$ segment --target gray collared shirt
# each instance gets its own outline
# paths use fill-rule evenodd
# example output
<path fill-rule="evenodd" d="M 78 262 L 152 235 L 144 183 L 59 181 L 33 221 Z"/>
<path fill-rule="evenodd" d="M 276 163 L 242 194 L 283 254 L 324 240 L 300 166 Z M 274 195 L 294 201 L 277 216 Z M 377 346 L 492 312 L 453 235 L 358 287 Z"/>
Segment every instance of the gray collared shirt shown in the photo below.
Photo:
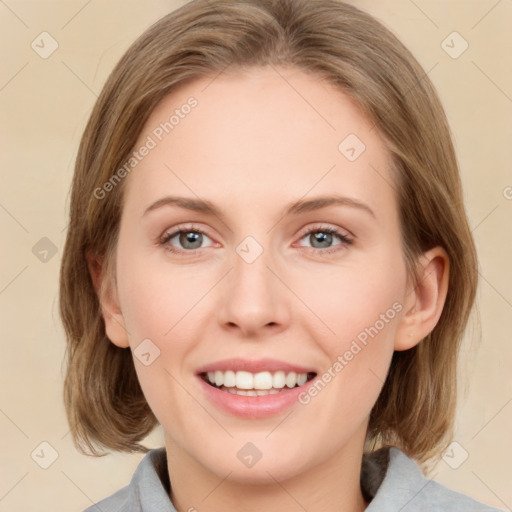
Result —
<path fill-rule="evenodd" d="M 460 493 L 451 490 L 436 482 L 425 477 L 416 463 L 397 448 L 389 448 L 387 469 L 377 466 L 383 462 L 368 464 L 361 480 L 361 486 L 371 501 L 365 512 L 496 512 L 500 510 L 480 503 Z M 149 450 L 138 466 L 129 485 L 88 508 L 85 512 L 177 512 L 169 497 L 170 491 L 165 448 Z M 376 489 L 370 490 L 375 483 L 366 485 L 365 479 L 377 481 Z M 376 474 L 371 476 L 372 470 Z M 379 477 L 377 473 L 381 474 L 383 478 Z"/>

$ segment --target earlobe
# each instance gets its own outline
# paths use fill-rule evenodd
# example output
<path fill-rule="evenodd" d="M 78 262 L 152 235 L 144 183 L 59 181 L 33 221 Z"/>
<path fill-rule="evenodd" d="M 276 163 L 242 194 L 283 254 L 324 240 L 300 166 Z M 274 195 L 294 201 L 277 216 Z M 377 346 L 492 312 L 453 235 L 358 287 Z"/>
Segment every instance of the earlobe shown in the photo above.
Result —
<path fill-rule="evenodd" d="M 449 259 L 443 248 L 437 246 L 423 254 L 418 263 L 417 281 L 409 287 L 404 302 L 403 314 L 395 338 L 395 350 L 400 351 L 409 349 L 421 342 L 434 328 L 439 320 L 445 303 L 448 290 L 449 268 Z"/>
<path fill-rule="evenodd" d="M 95 254 L 87 253 L 86 258 L 93 285 L 99 300 L 104 321 L 106 334 L 108 338 L 112 343 L 121 348 L 125 348 L 129 347 L 129 341 L 123 316 L 118 301 L 114 277 L 110 268 L 104 268 L 104 260 Z"/>

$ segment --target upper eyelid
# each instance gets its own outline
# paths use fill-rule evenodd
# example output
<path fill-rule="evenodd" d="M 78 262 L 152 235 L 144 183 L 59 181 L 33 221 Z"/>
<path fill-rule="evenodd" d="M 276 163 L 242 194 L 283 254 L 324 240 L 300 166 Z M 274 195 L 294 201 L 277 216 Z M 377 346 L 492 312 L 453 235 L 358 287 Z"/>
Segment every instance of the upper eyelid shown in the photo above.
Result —
<path fill-rule="evenodd" d="M 192 232 L 194 231 L 203 233 L 209 236 L 207 228 L 199 227 L 192 223 L 184 226 L 179 224 L 175 228 L 166 229 L 162 235 L 165 236 L 173 234 L 177 234 L 179 232 Z M 345 231 L 349 236 L 353 236 L 351 232 L 345 228 L 338 226 L 330 225 L 326 223 L 320 223 L 320 225 L 315 226 L 311 226 L 310 223 L 304 227 L 300 229 L 300 233 L 305 235 L 312 231 L 321 231 L 322 229 L 329 230 L 341 231 L 341 232 Z"/>
<path fill-rule="evenodd" d="M 208 235 L 208 229 L 204 228 L 193 223 L 189 223 L 184 225 L 180 224 L 172 228 L 165 229 L 163 236 L 174 235 L 180 232 L 200 232 Z"/>
<path fill-rule="evenodd" d="M 345 228 L 339 226 L 333 225 L 326 223 L 319 223 L 319 225 L 313 226 L 309 224 L 305 227 L 300 230 L 301 233 L 306 234 L 312 231 L 332 230 L 338 232 L 341 234 L 347 233 L 347 236 L 353 236 L 351 232 Z"/>

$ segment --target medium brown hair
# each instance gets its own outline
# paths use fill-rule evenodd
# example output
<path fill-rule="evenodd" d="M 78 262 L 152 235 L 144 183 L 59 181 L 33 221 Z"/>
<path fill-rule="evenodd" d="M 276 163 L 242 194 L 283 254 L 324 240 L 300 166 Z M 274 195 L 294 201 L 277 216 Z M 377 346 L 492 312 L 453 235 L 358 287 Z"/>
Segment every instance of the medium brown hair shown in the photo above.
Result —
<path fill-rule="evenodd" d="M 422 463 L 440 452 L 451 438 L 455 411 L 457 354 L 477 290 L 477 262 L 474 244 L 467 222 L 457 162 L 445 114 L 433 86 L 422 67 L 397 38 L 376 19 L 354 7 L 335 0 L 194 0 L 156 22 L 130 47 L 110 75 L 94 107 L 80 143 L 72 185 L 69 227 L 62 261 L 60 287 L 60 310 L 67 337 L 67 371 L 64 389 L 65 405 L 75 445 L 83 452 L 100 456 L 99 446 L 121 451 L 147 451 L 139 442 L 158 424 L 144 397 L 136 376 L 131 350 L 118 348 L 107 339 L 99 301 L 87 265 L 86 254 L 94 254 L 103 259 L 104 282 L 115 279 L 114 259 L 123 203 L 124 179 L 102 200 L 93 192 L 104 185 L 126 161 L 151 111 L 175 87 L 198 78 L 260 66 L 293 66 L 330 83 L 349 95 L 372 120 L 390 152 L 400 216 L 404 255 L 409 275 L 413 275 L 418 256 L 437 245 L 443 247 L 449 258 L 449 290 L 440 320 L 430 335 L 412 349 L 394 353 L 389 374 L 370 416 L 368 440 L 377 444 L 394 444 Z"/>

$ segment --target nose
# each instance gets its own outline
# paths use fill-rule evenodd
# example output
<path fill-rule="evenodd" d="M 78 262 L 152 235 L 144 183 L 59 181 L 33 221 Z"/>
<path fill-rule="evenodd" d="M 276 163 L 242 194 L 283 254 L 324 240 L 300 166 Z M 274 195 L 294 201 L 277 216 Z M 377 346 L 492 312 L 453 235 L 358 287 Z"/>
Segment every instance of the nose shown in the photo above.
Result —
<path fill-rule="evenodd" d="M 262 338 L 271 334 L 274 335 L 286 329 L 290 322 L 290 293 L 283 284 L 282 279 L 278 277 L 279 271 L 272 265 L 267 253 L 264 251 L 256 260 L 249 263 L 237 254 L 234 258 L 234 267 L 225 278 L 223 287 L 220 291 L 221 297 L 217 315 L 218 320 L 223 330 L 238 331 L 241 336 L 248 338 Z"/>

